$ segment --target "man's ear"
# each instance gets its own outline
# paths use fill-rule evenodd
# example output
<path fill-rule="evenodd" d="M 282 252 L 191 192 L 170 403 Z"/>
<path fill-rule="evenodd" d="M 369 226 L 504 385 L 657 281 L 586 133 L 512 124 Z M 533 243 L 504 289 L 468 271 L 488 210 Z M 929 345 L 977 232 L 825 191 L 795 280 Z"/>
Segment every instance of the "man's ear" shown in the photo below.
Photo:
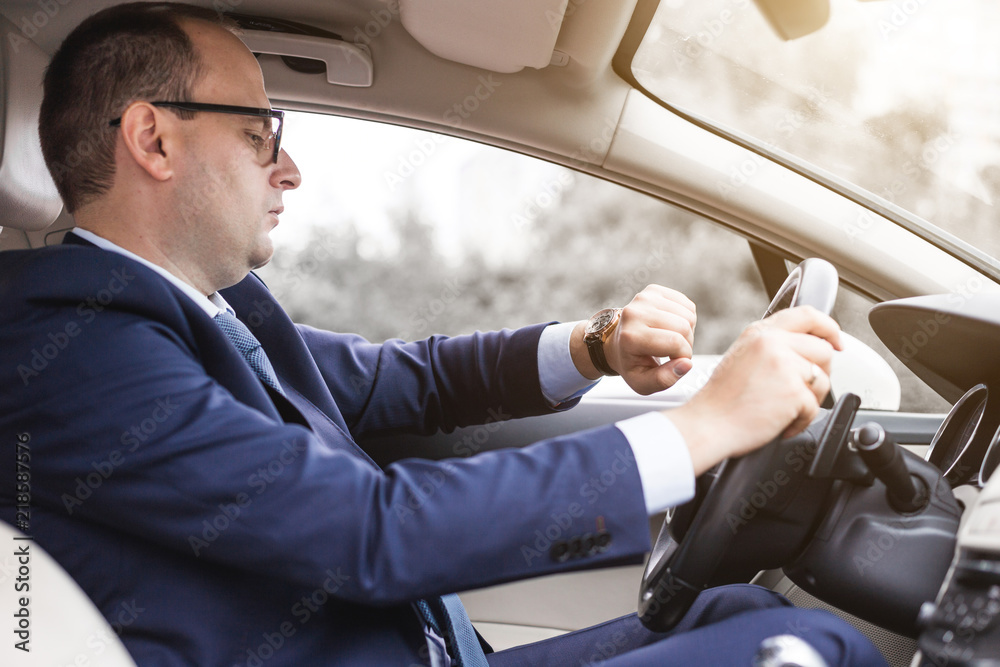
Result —
<path fill-rule="evenodd" d="M 135 102 L 124 111 L 121 118 L 121 129 L 124 147 L 136 163 L 141 168 L 157 181 L 167 181 L 173 176 L 172 149 L 174 145 L 173 126 L 166 114 L 147 102 Z"/>

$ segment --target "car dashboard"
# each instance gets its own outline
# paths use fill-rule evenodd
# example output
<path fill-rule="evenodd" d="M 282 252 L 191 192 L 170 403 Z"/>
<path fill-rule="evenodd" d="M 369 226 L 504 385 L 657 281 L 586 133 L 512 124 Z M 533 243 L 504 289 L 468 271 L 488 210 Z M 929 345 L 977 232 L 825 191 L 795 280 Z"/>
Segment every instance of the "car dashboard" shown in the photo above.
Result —
<path fill-rule="evenodd" d="M 997 443 L 1000 424 L 1000 358 L 990 353 L 1000 339 L 1000 295 L 989 293 L 956 293 L 929 295 L 885 302 L 872 308 L 869 317 L 873 329 L 892 352 L 922 380 L 954 405 L 937 431 L 927 451 L 926 459 L 939 468 L 953 487 L 965 484 L 981 486 L 987 482 L 1000 460 L 1000 447 Z"/>
<path fill-rule="evenodd" d="M 957 292 L 916 297 L 882 303 L 873 308 L 869 316 L 873 329 L 885 343 L 915 374 L 955 404 L 936 432 L 925 458 L 938 468 L 967 504 L 953 560 L 935 601 L 923 604 L 917 626 L 921 627 L 919 664 L 997 664 L 1000 648 L 1000 530 L 1000 476 L 993 475 L 1000 460 L 1000 357 L 991 353 L 1000 337 L 1000 295 L 979 293 Z"/>

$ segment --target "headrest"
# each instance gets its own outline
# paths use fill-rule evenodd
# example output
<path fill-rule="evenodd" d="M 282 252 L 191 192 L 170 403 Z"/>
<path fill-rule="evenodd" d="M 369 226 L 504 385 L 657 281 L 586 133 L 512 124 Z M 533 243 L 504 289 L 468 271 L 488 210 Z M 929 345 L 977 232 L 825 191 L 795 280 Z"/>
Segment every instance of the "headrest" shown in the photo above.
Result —
<path fill-rule="evenodd" d="M 44 163 L 38 133 L 38 119 L 42 96 L 42 83 L 45 69 L 49 59 L 37 45 L 23 36 L 20 29 L 0 15 L 0 33 L 3 37 L 0 47 L 0 226 L 30 231 L 45 229 L 54 221 L 62 209 L 62 203 L 54 183 Z"/>

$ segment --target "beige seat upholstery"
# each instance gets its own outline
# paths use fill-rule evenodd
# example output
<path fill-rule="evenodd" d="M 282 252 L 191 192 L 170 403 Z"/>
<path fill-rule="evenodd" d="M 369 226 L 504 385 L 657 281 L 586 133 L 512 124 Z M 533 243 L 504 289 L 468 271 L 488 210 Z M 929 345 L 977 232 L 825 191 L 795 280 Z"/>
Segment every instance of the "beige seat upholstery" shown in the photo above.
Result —
<path fill-rule="evenodd" d="M 41 230 L 49 226 L 60 213 L 63 205 L 43 160 L 37 131 L 39 110 L 42 98 L 42 78 L 49 58 L 32 42 L 22 37 L 20 31 L 5 18 L 0 17 L 0 34 L 7 36 L 0 45 L 0 213 L 0 226 L 29 231 Z"/>
<path fill-rule="evenodd" d="M 0 615 L 5 621 L 4 639 L 0 644 L 0 666 L 30 666 L 97 665 L 114 667 L 135 665 L 113 628 L 85 593 L 61 566 L 35 542 L 5 522 L 0 521 Z M 37 129 L 42 93 L 41 81 L 48 58 L 34 43 L 24 38 L 15 26 L 0 15 L 0 34 L 4 35 L 0 49 L 0 224 L 6 236 L 13 233 L 23 240 L 50 227 L 62 211 L 62 202 L 43 161 Z M 11 634 L 23 621 L 27 626 L 26 635 Z M 26 652 L 15 647 L 27 637 Z M 125 625 L 128 617 L 125 613 L 121 618 L 111 620 Z"/>
<path fill-rule="evenodd" d="M 84 592 L 56 561 L 37 544 L 6 522 L 0 521 L 0 615 L 16 630 L 27 609 L 28 653 L 15 648 L 15 643 L 23 641 L 24 636 L 11 635 L 9 630 L 0 647 L 0 664 L 14 666 L 101 665 L 105 667 L 134 667 L 134 663 L 112 627 Z M 123 610 L 121 624 L 127 624 L 131 610 Z M 28 589 L 18 592 L 15 586 L 27 584 Z"/>

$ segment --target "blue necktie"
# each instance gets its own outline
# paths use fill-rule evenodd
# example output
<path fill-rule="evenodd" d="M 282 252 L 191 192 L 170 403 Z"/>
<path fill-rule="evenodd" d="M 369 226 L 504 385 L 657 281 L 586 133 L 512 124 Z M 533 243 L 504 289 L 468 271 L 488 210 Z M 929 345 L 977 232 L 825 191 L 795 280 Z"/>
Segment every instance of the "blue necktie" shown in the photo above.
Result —
<path fill-rule="evenodd" d="M 275 372 L 260 343 L 240 320 L 224 309 L 214 319 L 223 332 L 245 359 L 251 368 L 264 383 L 284 395 Z"/>
<path fill-rule="evenodd" d="M 465 609 L 456 593 L 418 602 L 416 604 L 422 618 L 439 636 L 447 641 L 456 667 L 489 667 L 484 653 Z M 260 343 L 240 320 L 224 309 L 214 319 L 224 333 L 263 382 L 280 393 L 284 394 L 273 368 Z"/>
<path fill-rule="evenodd" d="M 416 605 L 423 619 L 436 633 L 447 641 L 455 667 L 487 667 L 488 663 L 481 645 L 466 611 L 457 594 L 449 594 L 440 597 L 417 601 Z"/>

